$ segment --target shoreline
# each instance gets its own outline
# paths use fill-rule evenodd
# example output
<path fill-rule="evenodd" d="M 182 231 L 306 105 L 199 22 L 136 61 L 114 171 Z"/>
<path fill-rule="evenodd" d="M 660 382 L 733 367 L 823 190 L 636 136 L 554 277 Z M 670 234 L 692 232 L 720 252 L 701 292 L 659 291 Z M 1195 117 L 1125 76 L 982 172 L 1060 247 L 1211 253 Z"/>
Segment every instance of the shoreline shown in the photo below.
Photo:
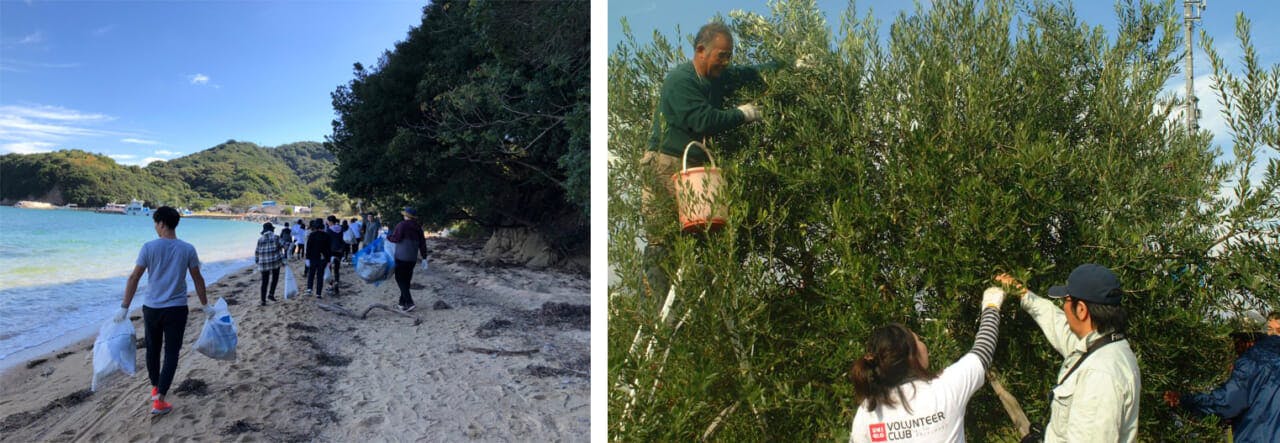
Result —
<path fill-rule="evenodd" d="M 82 342 L 87 341 L 88 345 L 92 345 L 100 325 L 92 323 L 62 334 L 55 338 L 15 352 L 0 358 L 0 381 L 9 370 L 33 360 L 47 356 L 53 356 L 70 348 L 74 348 Z M 254 266 L 250 259 L 246 264 L 236 267 L 230 267 L 223 273 L 215 278 L 207 279 L 206 290 L 210 289 L 220 281 L 241 272 Z M 138 293 L 129 312 L 129 316 L 140 316 L 142 294 Z M 232 264 L 248 259 L 233 259 L 209 264 L 214 266 L 224 263 Z M 190 300 L 199 300 L 192 286 L 188 296 Z M 139 292 L 145 290 L 140 287 Z M 120 292 L 123 294 L 123 285 Z"/>
<path fill-rule="evenodd" d="M 305 219 L 318 218 L 322 216 L 315 213 L 304 214 L 293 214 L 289 215 L 281 214 L 251 213 L 233 214 L 200 211 L 189 215 L 183 215 L 182 218 L 195 218 L 240 221 L 260 223 L 266 221 L 278 222 L 291 221 L 300 218 Z M 79 207 L 71 208 L 49 204 L 50 207 L 27 207 L 19 206 L 15 203 L 10 205 L 0 205 L 12 207 L 16 209 L 25 209 L 47 211 L 62 210 L 86 212 L 116 215 L 127 215 L 121 212 L 103 211 L 98 208 Z M 358 218 L 359 214 L 333 214 L 341 219 Z M 44 202 L 32 201 L 35 203 L 48 204 Z M 330 214 L 322 214 L 326 216 Z"/>
<path fill-rule="evenodd" d="M 202 439 L 215 434 L 221 439 L 281 439 L 295 441 L 413 440 L 429 435 L 445 440 L 535 440 L 586 441 L 590 427 L 589 280 L 566 272 L 482 265 L 480 244 L 428 238 L 433 253 L 429 272 L 415 266 L 412 293 L 418 309 L 405 315 L 372 308 L 376 305 L 392 306 L 399 292 L 390 280 L 376 286 L 360 281 L 349 265 L 343 264 L 339 296 L 305 297 L 258 306 L 258 276 L 251 267 L 232 272 L 208 287 L 208 300 L 227 299 L 238 329 L 237 361 L 214 361 L 192 350 L 203 319 L 194 301 L 168 402 L 175 406 L 172 414 L 150 416 L 144 350 L 138 349 L 138 372 L 90 393 L 92 336 L 25 360 L 0 373 L 0 434 L 13 441 Z M 356 318 L 334 314 L 324 306 L 340 306 L 357 314 Z M 287 262 L 300 283 L 301 261 Z M 139 312 L 130 313 L 141 340 Z"/>

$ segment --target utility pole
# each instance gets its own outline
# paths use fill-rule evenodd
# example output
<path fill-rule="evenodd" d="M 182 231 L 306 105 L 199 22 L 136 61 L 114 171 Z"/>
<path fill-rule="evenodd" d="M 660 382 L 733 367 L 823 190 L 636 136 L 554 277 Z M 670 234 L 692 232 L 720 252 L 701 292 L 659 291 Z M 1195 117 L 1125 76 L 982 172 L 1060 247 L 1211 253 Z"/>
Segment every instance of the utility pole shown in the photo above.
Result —
<path fill-rule="evenodd" d="M 1184 24 L 1187 56 L 1186 57 L 1186 101 L 1185 105 L 1186 123 L 1189 136 L 1194 135 L 1198 129 L 1197 106 L 1198 99 L 1194 96 L 1194 67 L 1193 58 L 1194 50 L 1192 29 L 1195 22 L 1201 20 L 1201 14 L 1205 8 L 1205 0 L 1184 0 Z"/>

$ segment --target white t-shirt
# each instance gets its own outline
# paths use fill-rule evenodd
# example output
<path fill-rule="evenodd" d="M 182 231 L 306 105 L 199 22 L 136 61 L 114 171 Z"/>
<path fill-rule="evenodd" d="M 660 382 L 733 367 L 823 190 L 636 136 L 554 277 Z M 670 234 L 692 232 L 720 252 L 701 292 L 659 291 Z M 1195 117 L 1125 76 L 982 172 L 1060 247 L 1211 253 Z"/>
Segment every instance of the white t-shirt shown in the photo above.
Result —
<path fill-rule="evenodd" d="M 875 411 L 867 410 L 865 401 L 858 407 L 852 426 L 850 441 L 858 443 L 893 442 L 964 442 L 964 417 L 968 401 L 985 382 L 983 366 L 978 356 L 967 352 L 960 360 L 946 368 L 934 380 L 910 382 L 901 386 L 902 392 L 909 402 L 912 413 L 908 413 L 896 393 L 892 394 L 895 401 L 894 407 L 881 404 Z"/>

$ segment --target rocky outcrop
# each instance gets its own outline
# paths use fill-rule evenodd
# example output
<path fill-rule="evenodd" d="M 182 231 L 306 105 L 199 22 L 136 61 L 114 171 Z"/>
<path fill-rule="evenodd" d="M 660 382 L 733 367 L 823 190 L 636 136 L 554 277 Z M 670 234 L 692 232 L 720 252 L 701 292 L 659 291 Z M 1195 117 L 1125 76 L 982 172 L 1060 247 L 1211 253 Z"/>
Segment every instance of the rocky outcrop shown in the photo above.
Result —
<path fill-rule="evenodd" d="M 495 231 L 486 243 L 483 249 L 483 253 L 486 261 L 495 262 L 507 262 L 538 269 L 544 268 L 558 264 L 561 260 L 560 254 L 556 252 L 540 234 L 528 228 L 502 228 Z"/>

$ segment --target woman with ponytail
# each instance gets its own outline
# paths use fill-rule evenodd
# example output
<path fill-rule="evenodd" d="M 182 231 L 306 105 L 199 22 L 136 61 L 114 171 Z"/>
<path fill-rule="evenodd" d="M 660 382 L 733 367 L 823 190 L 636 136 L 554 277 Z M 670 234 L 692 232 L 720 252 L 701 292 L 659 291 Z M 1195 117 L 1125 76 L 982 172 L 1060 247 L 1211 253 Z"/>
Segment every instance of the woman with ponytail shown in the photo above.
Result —
<path fill-rule="evenodd" d="M 867 342 L 864 354 L 853 363 L 851 374 L 856 394 L 861 400 L 855 414 L 850 437 L 850 442 L 964 442 L 964 416 L 968 401 L 984 383 L 984 375 L 991 362 L 998 336 L 999 310 L 1005 295 L 1003 289 L 992 287 L 983 293 L 980 321 L 973 348 L 956 362 L 939 372 L 930 372 L 928 349 L 916 334 L 901 324 L 891 323 L 873 330 Z"/>

